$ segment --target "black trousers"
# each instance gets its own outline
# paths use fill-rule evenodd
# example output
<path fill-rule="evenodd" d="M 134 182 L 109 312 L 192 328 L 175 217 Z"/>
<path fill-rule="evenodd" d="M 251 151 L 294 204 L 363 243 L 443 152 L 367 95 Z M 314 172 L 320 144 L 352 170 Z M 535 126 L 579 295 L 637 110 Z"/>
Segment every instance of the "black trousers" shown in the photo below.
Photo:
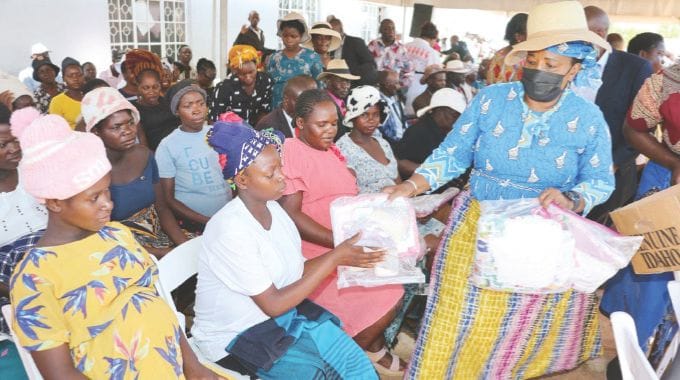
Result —
<path fill-rule="evenodd" d="M 587 217 L 592 220 L 607 226 L 612 226 L 612 222 L 609 213 L 617 209 L 626 205 L 632 201 L 636 193 L 638 185 L 637 167 L 634 159 L 620 165 L 615 174 L 615 190 L 606 202 L 593 208 Z"/>

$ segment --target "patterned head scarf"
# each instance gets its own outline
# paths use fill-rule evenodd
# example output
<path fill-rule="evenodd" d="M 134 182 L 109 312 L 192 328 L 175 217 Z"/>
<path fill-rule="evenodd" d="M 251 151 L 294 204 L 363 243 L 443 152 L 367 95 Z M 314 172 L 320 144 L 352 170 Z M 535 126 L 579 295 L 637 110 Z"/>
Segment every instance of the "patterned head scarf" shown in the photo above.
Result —
<path fill-rule="evenodd" d="M 278 152 L 282 154 L 282 144 L 285 136 L 279 131 L 270 130 L 256 131 L 246 124 L 237 114 L 231 112 L 221 116 L 219 120 L 212 126 L 207 136 L 208 144 L 219 154 L 219 161 L 224 178 L 234 187 L 233 178 L 240 172 L 248 167 L 264 149 L 268 145 L 275 145 Z"/>
<path fill-rule="evenodd" d="M 123 110 L 127 110 L 131 113 L 134 123 L 140 122 L 140 114 L 136 107 L 129 102 L 117 89 L 110 87 L 101 87 L 88 92 L 83 98 L 81 102 L 81 114 L 85 124 L 85 130 L 89 132 L 100 122 L 116 112 Z"/>
<path fill-rule="evenodd" d="M 234 45 L 229 51 L 228 57 L 229 61 L 229 65 L 232 70 L 240 68 L 245 63 L 253 61 L 258 67 L 260 58 L 260 53 L 253 47 L 249 45 Z"/>
<path fill-rule="evenodd" d="M 597 68 L 597 56 L 598 52 L 591 43 L 580 41 L 571 41 L 549 47 L 547 50 L 553 53 L 577 59 L 582 60 L 581 69 L 574 79 L 574 85 L 580 87 L 585 86 L 589 86 L 592 82 L 601 80 L 601 72 Z"/>

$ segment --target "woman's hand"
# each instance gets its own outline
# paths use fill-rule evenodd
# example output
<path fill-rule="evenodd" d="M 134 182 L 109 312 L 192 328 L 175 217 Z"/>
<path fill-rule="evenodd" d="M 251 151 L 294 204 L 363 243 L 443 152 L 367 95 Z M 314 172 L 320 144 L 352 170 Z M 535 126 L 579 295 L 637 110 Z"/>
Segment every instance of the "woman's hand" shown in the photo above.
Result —
<path fill-rule="evenodd" d="M 388 194 L 388 200 L 392 200 L 401 197 L 411 197 L 415 195 L 415 189 L 413 185 L 409 182 L 403 182 L 400 184 L 392 186 L 388 186 L 382 189 L 382 192 Z"/>
<path fill-rule="evenodd" d="M 575 205 L 573 201 L 569 199 L 559 190 L 555 188 L 548 188 L 541 193 L 538 198 L 540 203 L 543 208 L 547 208 L 552 202 L 564 209 L 573 210 Z"/>
<path fill-rule="evenodd" d="M 385 250 L 378 250 L 370 252 L 365 252 L 364 247 L 354 245 L 360 240 L 360 233 L 357 234 L 343 242 L 331 252 L 334 255 L 337 265 L 341 265 L 365 268 L 371 268 L 383 260 L 385 254 Z"/>

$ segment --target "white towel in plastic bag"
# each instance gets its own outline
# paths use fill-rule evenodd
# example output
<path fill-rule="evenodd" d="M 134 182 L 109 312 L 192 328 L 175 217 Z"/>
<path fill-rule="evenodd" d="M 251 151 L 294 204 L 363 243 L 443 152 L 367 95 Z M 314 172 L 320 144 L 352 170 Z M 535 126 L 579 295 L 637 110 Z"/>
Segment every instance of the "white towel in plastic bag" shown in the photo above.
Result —
<path fill-rule="evenodd" d="M 536 199 L 520 199 L 516 200 L 481 201 L 481 216 L 478 223 L 476 255 L 471 280 L 476 286 L 502 291 L 525 293 L 551 293 L 562 292 L 572 288 L 584 292 L 593 292 L 603 283 L 628 263 L 639 247 L 643 239 L 639 237 L 622 236 L 606 227 L 553 205 L 544 210 Z"/>
<path fill-rule="evenodd" d="M 330 211 L 335 247 L 358 232 L 362 233 L 357 245 L 365 247 L 367 251 L 373 249 L 383 249 L 387 252 L 384 260 L 373 268 L 368 269 L 343 266 L 338 267 L 338 288 L 357 286 L 373 287 L 390 284 L 421 283 L 425 282 L 425 276 L 416 263 L 421 253 L 420 241 L 414 209 L 407 199 L 400 198 L 387 202 L 387 194 L 364 194 L 353 197 L 341 197 L 331 203 Z"/>

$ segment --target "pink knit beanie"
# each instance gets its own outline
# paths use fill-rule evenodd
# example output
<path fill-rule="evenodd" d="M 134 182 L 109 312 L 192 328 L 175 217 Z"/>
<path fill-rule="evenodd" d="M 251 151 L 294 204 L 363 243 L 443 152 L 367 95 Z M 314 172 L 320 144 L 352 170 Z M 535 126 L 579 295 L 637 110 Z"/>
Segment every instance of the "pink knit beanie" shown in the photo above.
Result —
<path fill-rule="evenodd" d="M 19 139 L 23 154 L 19 167 L 19 171 L 22 185 L 27 192 L 43 203 L 45 199 L 57 199 L 62 200 L 70 198 L 89 188 L 106 175 L 111 169 L 103 143 L 100 138 L 93 134 L 73 131 L 62 117 L 55 115 L 41 116 L 35 108 L 25 108 L 13 113 L 10 122 L 12 134 Z"/>

